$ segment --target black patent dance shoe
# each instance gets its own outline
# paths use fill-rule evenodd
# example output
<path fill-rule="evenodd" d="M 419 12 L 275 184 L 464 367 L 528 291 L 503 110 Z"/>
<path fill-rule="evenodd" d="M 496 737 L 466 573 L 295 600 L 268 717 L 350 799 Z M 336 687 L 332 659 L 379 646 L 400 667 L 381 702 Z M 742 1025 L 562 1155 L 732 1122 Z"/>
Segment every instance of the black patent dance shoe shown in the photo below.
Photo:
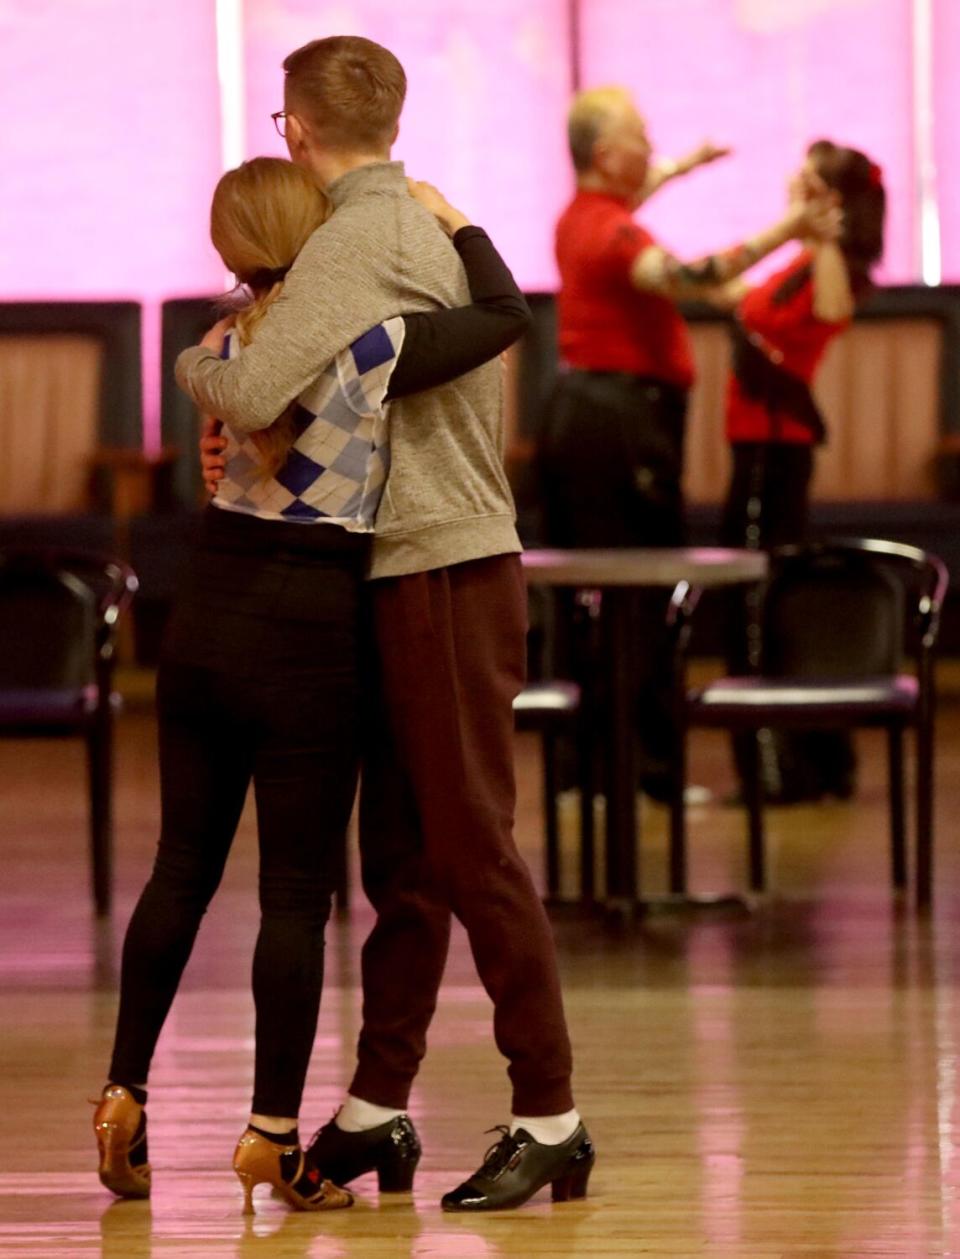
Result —
<path fill-rule="evenodd" d="M 348 1132 L 340 1129 L 333 1119 L 316 1132 L 307 1153 L 337 1185 L 343 1185 L 368 1172 L 377 1171 L 380 1193 L 407 1192 L 411 1190 L 415 1171 L 421 1155 L 421 1145 L 413 1124 L 407 1115 L 401 1115 L 384 1124 L 361 1132 Z"/>
<path fill-rule="evenodd" d="M 594 1147 L 582 1122 L 569 1139 L 558 1145 L 548 1145 L 537 1142 L 521 1127 L 512 1136 L 505 1125 L 492 1130 L 502 1132 L 502 1137 L 487 1153 L 482 1166 L 472 1177 L 442 1199 L 441 1207 L 448 1212 L 489 1211 L 515 1208 L 522 1205 L 547 1184 L 552 1185 L 552 1198 L 555 1203 L 586 1198 L 588 1180 L 595 1161 Z"/>

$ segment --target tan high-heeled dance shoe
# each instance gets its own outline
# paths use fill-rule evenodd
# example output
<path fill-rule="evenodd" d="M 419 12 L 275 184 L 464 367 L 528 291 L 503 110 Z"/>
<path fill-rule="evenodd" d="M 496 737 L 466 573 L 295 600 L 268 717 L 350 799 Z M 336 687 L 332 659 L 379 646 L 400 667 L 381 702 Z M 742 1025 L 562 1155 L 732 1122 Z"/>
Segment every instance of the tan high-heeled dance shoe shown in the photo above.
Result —
<path fill-rule="evenodd" d="M 99 1177 L 103 1185 L 119 1196 L 126 1198 L 145 1198 L 150 1195 L 151 1181 L 151 1169 L 147 1160 L 146 1121 L 144 1110 L 125 1087 L 110 1084 L 105 1087 L 93 1118 L 93 1125 L 99 1152 Z"/>
<path fill-rule="evenodd" d="M 299 1210 L 318 1211 L 345 1208 L 353 1205 L 354 1199 L 352 1194 L 325 1179 L 307 1163 L 303 1149 L 298 1145 L 279 1145 L 249 1127 L 240 1138 L 234 1155 L 233 1166 L 244 1191 L 243 1215 L 254 1215 L 252 1193 L 257 1184 L 270 1183 L 290 1205 Z M 313 1187 L 309 1195 L 293 1187 L 304 1180 Z"/>

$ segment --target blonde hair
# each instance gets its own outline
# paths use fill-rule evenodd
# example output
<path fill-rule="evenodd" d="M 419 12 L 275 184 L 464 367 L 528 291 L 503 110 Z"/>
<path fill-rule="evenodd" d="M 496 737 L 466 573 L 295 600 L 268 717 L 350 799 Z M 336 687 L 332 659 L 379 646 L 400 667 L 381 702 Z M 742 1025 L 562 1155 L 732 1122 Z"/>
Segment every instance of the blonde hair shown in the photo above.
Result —
<path fill-rule="evenodd" d="M 259 156 L 224 174 L 215 188 L 211 209 L 211 239 L 224 264 L 250 292 L 251 298 L 236 314 L 235 329 L 242 345 L 250 342 L 261 319 L 282 290 L 285 275 L 310 236 L 332 213 L 328 198 L 306 171 L 286 160 Z M 283 463 L 296 436 L 292 404 L 270 427 L 250 434 L 261 461 L 265 478 L 275 475 Z"/>
<path fill-rule="evenodd" d="M 575 96 L 568 113 L 568 142 L 575 170 L 582 174 L 592 167 L 595 142 L 603 135 L 609 122 L 625 109 L 632 107 L 633 102 L 629 90 L 618 86 L 609 86 L 581 91 Z"/>
<path fill-rule="evenodd" d="M 285 100 L 294 112 L 302 112 L 321 145 L 332 149 L 381 153 L 389 148 L 394 138 L 406 93 L 406 75 L 398 59 L 387 49 L 369 39 L 353 36 L 333 36 L 313 41 L 290 54 L 282 64 L 286 75 Z"/>

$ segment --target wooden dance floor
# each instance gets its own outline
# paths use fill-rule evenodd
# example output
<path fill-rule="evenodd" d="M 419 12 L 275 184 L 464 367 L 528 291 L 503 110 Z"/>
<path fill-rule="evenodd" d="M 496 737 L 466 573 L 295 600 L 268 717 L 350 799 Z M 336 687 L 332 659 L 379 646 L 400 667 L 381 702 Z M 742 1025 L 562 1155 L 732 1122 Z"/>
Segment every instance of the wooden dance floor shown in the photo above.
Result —
<path fill-rule="evenodd" d="M 114 1202 L 97 1180 L 88 1104 L 101 1085 L 110 1047 L 121 934 L 149 865 L 158 822 L 153 720 L 146 700 L 132 703 L 120 721 L 117 798 L 118 902 L 112 922 L 96 925 L 89 909 L 82 752 L 69 742 L 0 743 L 0 1256 L 214 1257 L 332 1259 L 486 1259 L 575 1256 L 743 1259 L 865 1259 L 960 1255 L 960 1038 L 957 821 L 960 799 L 960 671 L 949 668 L 940 729 L 937 902 L 931 921 L 919 921 L 889 894 L 883 744 L 863 735 L 860 795 L 854 803 L 774 810 L 769 817 L 773 895 L 752 914 L 659 915 L 620 935 L 564 912 L 555 921 L 577 1063 L 576 1097 L 599 1150 L 590 1198 L 553 1207 L 547 1193 L 517 1212 L 481 1217 L 443 1215 L 437 1200 L 478 1165 L 492 1126 L 508 1116 L 506 1077 L 492 1041 L 490 1010 L 461 933 L 455 937 L 446 986 L 412 1107 L 425 1150 L 414 1194 L 379 1201 L 373 1177 L 359 1182 L 356 1207 L 336 1214 L 301 1215 L 264 1196 L 252 1221 L 244 1220 L 230 1156 L 246 1118 L 252 1071 L 252 1012 L 247 979 L 257 918 L 252 820 L 247 815 L 224 884 L 204 927 L 157 1055 L 148 1110 L 155 1191 L 151 1202 Z M 333 922 L 329 934 L 328 983 L 301 1126 L 305 1136 L 330 1116 L 349 1077 L 358 1022 L 357 953 L 371 920 L 358 895 L 350 918 Z M 719 802 L 691 811 L 692 884 L 704 894 L 743 886 L 743 818 Z M 520 843 L 540 873 L 539 763 L 536 740 L 520 739 Z M 723 739 L 699 732 L 693 740 L 692 777 L 722 795 L 730 787 Z M 643 865 L 651 891 L 665 885 L 665 814 L 646 808 Z"/>

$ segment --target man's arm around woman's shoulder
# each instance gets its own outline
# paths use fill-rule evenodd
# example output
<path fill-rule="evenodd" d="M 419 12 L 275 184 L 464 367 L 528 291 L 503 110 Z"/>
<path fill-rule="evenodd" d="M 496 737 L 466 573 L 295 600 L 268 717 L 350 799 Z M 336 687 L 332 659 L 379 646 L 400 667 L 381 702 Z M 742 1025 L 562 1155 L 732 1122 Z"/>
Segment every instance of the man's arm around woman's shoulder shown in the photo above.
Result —
<path fill-rule="evenodd" d="M 286 278 L 281 294 L 266 312 L 251 343 L 234 359 L 222 360 L 203 347 L 192 347 L 182 352 L 176 364 L 176 380 L 202 410 L 230 423 L 236 431 L 253 431 L 268 427 L 292 400 L 311 384 L 335 355 L 366 330 L 396 313 L 397 300 L 387 252 L 389 233 L 379 233 L 359 207 L 344 206 L 311 236 Z"/>

